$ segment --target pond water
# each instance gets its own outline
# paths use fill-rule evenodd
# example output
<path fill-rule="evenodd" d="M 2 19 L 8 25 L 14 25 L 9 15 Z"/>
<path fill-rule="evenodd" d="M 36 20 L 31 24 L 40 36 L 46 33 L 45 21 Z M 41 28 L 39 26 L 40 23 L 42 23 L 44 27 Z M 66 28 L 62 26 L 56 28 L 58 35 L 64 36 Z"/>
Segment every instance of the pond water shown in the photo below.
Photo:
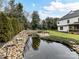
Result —
<path fill-rule="evenodd" d="M 69 48 L 62 44 L 55 42 L 46 41 L 41 39 L 32 39 L 31 36 L 26 44 L 26 46 L 24 52 L 24 59 L 78 59 L 78 54 L 75 52 L 70 50 Z"/>

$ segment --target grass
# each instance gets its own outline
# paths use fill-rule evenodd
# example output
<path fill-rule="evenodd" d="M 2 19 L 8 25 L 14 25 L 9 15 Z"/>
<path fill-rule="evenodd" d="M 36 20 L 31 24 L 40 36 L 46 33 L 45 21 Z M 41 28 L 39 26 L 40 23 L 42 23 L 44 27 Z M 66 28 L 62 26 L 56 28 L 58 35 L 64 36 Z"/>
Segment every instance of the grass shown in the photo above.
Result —
<path fill-rule="evenodd" d="M 79 35 L 67 33 L 64 33 L 53 30 L 48 30 L 50 36 L 55 36 L 59 37 L 68 38 L 72 39 L 79 40 Z"/>

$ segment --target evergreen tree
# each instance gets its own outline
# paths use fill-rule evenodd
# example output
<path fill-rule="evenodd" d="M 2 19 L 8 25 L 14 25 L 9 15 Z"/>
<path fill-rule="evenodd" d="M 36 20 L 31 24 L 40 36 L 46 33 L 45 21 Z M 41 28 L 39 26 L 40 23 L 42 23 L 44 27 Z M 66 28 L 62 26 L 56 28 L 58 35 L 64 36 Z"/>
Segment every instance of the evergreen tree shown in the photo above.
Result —
<path fill-rule="evenodd" d="M 9 25 L 8 22 L 9 21 L 6 17 L 6 16 L 2 11 L 0 14 L 0 41 L 2 42 L 6 41 L 5 42 L 9 40 L 10 39 L 9 35 L 10 37 L 9 28 L 10 23 Z"/>
<path fill-rule="evenodd" d="M 3 5 L 4 0 L 0 0 L 0 10 L 2 10 L 2 5 L 3 7 L 2 3 Z"/>
<path fill-rule="evenodd" d="M 37 11 L 34 11 L 32 15 L 32 19 L 31 26 L 32 24 L 32 29 L 39 29 L 39 25 L 40 19 Z"/>
<path fill-rule="evenodd" d="M 42 21 L 42 28 L 45 29 L 57 29 L 57 20 L 60 18 L 56 18 L 48 17 L 46 19 Z"/>
<path fill-rule="evenodd" d="M 42 23 L 42 29 L 47 29 L 47 24 L 45 20 L 43 20 Z"/>
<path fill-rule="evenodd" d="M 23 7 L 21 3 L 16 4 L 15 5 L 14 0 L 10 0 L 9 3 L 10 8 L 7 7 L 7 11 L 9 12 L 4 12 L 4 11 L 0 13 L 0 42 L 5 42 L 9 41 L 12 37 L 20 32 L 25 29 L 27 28 L 27 19 L 24 15 L 23 12 Z M 25 27 L 26 27 L 26 28 L 25 28 Z"/>

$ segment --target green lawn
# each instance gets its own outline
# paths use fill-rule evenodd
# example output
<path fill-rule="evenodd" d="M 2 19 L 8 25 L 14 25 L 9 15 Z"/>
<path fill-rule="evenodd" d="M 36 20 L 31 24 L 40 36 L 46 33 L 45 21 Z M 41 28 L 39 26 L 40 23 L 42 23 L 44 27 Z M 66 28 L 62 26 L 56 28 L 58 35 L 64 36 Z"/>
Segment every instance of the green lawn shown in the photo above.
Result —
<path fill-rule="evenodd" d="M 74 39 L 79 40 L 79 35 L 74 34 L 64 33 L 53 30 L 48 30 L 48 31 L 51 37 L 52 36 L 56 36 L 61 37 Z"/>

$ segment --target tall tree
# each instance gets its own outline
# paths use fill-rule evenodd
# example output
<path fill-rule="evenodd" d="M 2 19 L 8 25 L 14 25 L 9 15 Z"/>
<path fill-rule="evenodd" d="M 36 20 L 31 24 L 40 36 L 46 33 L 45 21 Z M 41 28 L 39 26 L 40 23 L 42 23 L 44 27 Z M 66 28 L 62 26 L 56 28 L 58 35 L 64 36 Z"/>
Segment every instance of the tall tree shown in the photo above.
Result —
<path fill-rule="evenodd" d="M 10 0 L 9 3 L 10 8 L 12 11 L 15 5 L 14 2 L 15 4 L 15 0 Z"/>
<path fill-rule="evenodd" d="M 9 20 L 3 12 L 1 12 L 0 15 L 0 41 L 2 42 L 3 41 L 7 41 L 12 37 L 11 34 L 13 32 L 9 32 L 12 30 L 12 27 L 10 27 L 11 23 L 10 25 Z"/>
<path fill-rule="evenodd" d="M 57 20 L 60 18 L 54 18 L 53 23 L 53 28 L 56 29 L 57 29 Z"/>
<path fill-rule="evenodd" d="M 46 19 L 42 21 L 43 25 L 42 23 L 43 29 L 56 29 L 57 27 L 57 20 L 60 18 L 56 18 L 48 17 Z"/>
<path fill-rule="evenodd" d="M 13 36 L 17 34 L 21 31 L 27 28 L 27 19 L 24 14 L 23 11 L 23 5 L 21 3 L 15 4 L 15 0 L 10 0 L 9 3 L 9 7 L 10 5 L 9 9 L 7 6 L 5 9 L 6 10 L 7 8 L 7 11 L 0 12 L 0 42 L 5 42 L 12 38 Z M 0 0 L 0 1 L 1 1 L 2 0 Z"/>
<path fill-rule="evenodd" d="M 23 15 L 23 18 L 22 18 L 24 22 L 23 22 L 25 30 L 27 29 L 29 25 L 27 24 L 29 23 L 25 15 Z"/>
<path fill-rule="evenodd" d="M 10 0 L 9 3 L 9 7 L 10 5 L 9 10 L 10 8 L 9 12 L 12 16 L 13 11 L 14 13 L 15 7 L 15 0 Z"/>
<path fill-rule="evenodd" d="M 49 17 L 46 18 L 47 27 L 48 29 L 52 29 L 53 27 L 53 18 Z"/>
<path fill-rule="evenodd" d="M 4 0 L 0 0 L 0 10 L 2 10 Z"/>
<path fill-rule="evenodd" d="M 40 19 L 37 11 L 34 11 L 32 15 L 32 19 L 31 26 L 32 24 L 32 29 L 39 29 L 39 25 Z"/>
<path fill-rule="evenodd" d="M 47 24 L 45 20 L 42 20 L 42 29 L 47 29 Z"/>

